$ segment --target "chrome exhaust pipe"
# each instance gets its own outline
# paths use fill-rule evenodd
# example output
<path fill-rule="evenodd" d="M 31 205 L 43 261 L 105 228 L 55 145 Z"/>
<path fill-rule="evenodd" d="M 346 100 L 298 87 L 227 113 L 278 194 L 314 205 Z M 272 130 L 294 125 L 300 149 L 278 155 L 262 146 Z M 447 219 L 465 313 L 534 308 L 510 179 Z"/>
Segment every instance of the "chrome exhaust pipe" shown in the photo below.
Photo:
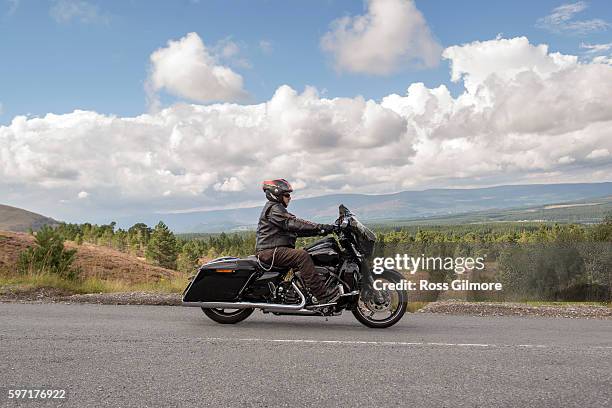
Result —
<path fill-rule="evenodd" d="M 306 304 L 306 298 L 293 281 L 292 285 L 300 297 L 300 303 L 294 305 L 278 304 L 264 303 L 242 302 L 182 302 L 183 306 L 191 307 L 212 308 L 242 309 L 253 308 L 261 309 L 264 311 L 274 312 L 291 311 L 297 311 L 303 309 Z"/>

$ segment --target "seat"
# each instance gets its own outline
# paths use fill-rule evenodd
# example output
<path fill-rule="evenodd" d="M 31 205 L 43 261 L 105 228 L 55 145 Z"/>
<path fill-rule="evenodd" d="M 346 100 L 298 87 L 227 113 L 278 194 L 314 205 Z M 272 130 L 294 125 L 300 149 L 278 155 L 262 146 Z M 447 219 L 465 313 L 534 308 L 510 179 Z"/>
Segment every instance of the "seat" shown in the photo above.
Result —
<path fill-rule="evenodd" d="M 244 261 L 248 261 L 250 263 L 257 269 L 261 269 L 265 271 L 276 272 L 282 273 L 286 272 L 291 268 L 282 266 L 282 267 L 277 266 L 273 266 L 270 270 L 270 265 L 263 262 L 258 261 L 257 257 L 255 255 L 251 255 L 243 259 Z"/>

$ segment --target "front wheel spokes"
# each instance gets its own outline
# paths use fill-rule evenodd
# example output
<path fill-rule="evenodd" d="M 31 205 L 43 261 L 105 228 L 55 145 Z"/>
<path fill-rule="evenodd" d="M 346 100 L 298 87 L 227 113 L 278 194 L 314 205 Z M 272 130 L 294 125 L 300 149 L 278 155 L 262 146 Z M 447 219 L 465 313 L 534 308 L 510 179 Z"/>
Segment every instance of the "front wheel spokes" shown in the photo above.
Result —
<path fill-rule="evenodd" d="M 378 294 L 379 296 L 372 294 L 364 299 L 363 297 L 358 300 L 358 307 L 362 315 L 365 318 L 372 321 L 383 321 L 392 318 L 400 307 L 400 294 L 395 291 L 386 290 Z M 380 304 L 375 301 L 374 297 L 380 297 L 382 301 Z"/>

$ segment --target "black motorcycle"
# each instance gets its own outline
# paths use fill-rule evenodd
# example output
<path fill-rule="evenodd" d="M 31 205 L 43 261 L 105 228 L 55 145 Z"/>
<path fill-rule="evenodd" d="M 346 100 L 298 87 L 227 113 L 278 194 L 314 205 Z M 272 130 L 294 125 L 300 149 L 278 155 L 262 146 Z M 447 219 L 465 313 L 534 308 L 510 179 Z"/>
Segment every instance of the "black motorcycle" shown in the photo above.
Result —
<path fill-rule="evenodd" d="M 339 208 L 339 217 L 335 224 L 337 239 L 328 236 L 304 248 L 311 256 L 315 264 L 316 272 L 324 276 L 327 289 L 337 286 L 341 295 L 336 302 L 318 305 L 299 275 L 288 268 L 264 264 L 255 255 L 244 258 L 227 257 L 219 258 L 202 265 L 183 293 L 182 304 L 188 306 L 201 307 L 205 314 L 214 321 L 225 324 L 237 323 L 245 319 L 256 309 L 279 315 L 335 316 L 341 314 L 343 310 L 351 310 L 358 321 L 371 328 L 384 328 L 392 326 L 400 320 L 406 311 L 407 293 L 402 290 L 389 290 L 385 282 L 397 284 L 403 277 L 398 271 L 384 270 L 381 274 L 373 275 L 368 261 L 373 252 L 376 238 L 375 233 L 366 227 L 342 204 Z M 376 286 L 385 290 L 374 290 L 374 280 L 381 282 Z"/>

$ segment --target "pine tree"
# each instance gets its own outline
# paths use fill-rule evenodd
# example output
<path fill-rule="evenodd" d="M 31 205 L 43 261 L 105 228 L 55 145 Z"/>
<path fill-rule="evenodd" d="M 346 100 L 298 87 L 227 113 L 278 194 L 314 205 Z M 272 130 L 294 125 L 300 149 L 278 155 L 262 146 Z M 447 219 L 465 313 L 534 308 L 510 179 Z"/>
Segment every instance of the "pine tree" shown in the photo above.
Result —
<path fill-rule="evenodd" d="M 152 232 L 151 237 L 146 248 L 145 256 L 149 260 L 160 266 L 171 269 L 176 269 L 177 259 L 177 243 L 174 235 L 164 223 L 160 221 Z"/>

